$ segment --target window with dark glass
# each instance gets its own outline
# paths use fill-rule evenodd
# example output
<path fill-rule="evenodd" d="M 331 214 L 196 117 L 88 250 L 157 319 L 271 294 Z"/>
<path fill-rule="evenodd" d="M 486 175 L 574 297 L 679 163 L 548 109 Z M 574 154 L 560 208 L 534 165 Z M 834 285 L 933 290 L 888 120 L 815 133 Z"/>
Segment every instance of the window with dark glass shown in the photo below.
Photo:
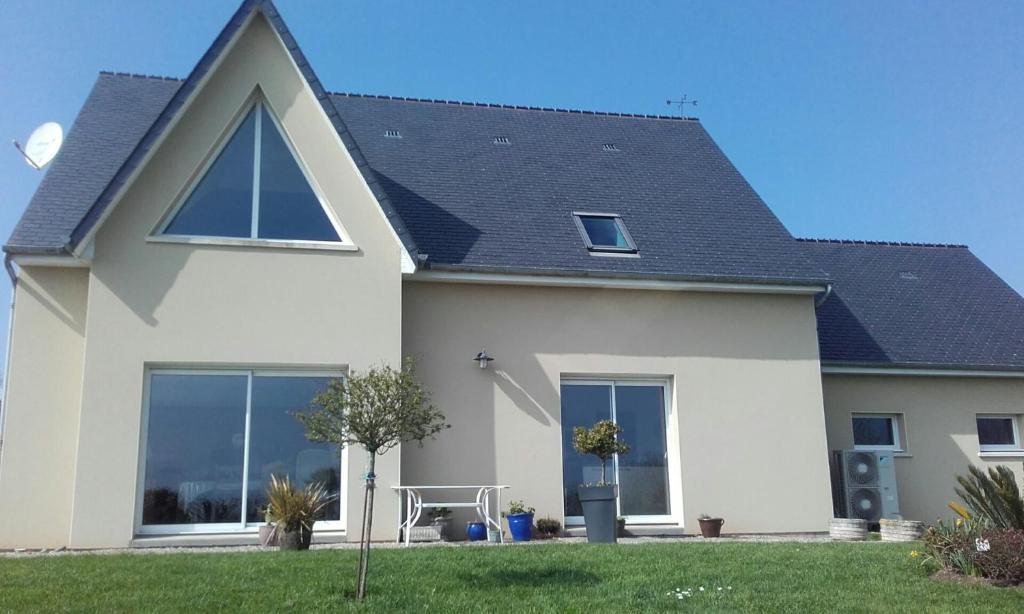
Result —
<path fill-rule="evenodd" d="M 979 442 L 982 451 L 989 450 L 1015 450 L 1020 448 L 1017 420 L 1017 416 L 1007 415 L 990 415 L 988 416 L 978 416 L 976 420 Z"/>
<path fill-rule="evenodd" d="M 599 252 L 611 252 L 634 253 L 637 249 L 620 216 L 616 214 L 575 212 L 574 220 L 588 250 Z"/>
<path fill-rule="evenodd" d="M 320 199 L 312 188 L 266 105 L 258 101 L 242 120 L 161 232 L 165 235 L 336 242 L 341 240 Z"/>
<path fill-rule="evenodd" d="M 627 380 L 611 381 L 568 380 L 561 381 L 561 417 L 563 456 L 564 513 L 573 523 L 583 513 L 576 491 L 581 484 L 595 483 L 601 481 L 601 463 L 595 456 L 576 453 L 572 440 L 574 427 L 590 428 L 600 420 L 614 420 L 623 430 L 621 436 L 631 447 L 629 454 L 616 456 L 608 462 L 606 480 L 619 486 L 619 514 L 632 520 L 657 521 L 666 519 L 671 515 L 667 428 L 666 393 L 665 383 Z"/>
<path fill-rule="evenodd" d="M 281 374 L 252 371 L 155 371 L 150 374 L 144 464 L 142 515 L 143 527 L 158 525 L 233 525 L 238 528 L 263 521 L 267 489 L 271 476 L 286 477 L 299 486 L 321 482 L 332 495 L 339 496 L 342 466 L 337 446 L 309 441 L 293 413 L 310 409 L 313 398 L 327 387 L 331 377 L 298 372 Z M 341 503 L 337 498 L 321 514 L 320 520 L 339 520 Z"/>
<path fill-rule="evenodd" d="M 901 449 L 898 422 L 896 415 L 862 414 L 853 416 L 852 421 L 854 444 L 856 448 Z"/>

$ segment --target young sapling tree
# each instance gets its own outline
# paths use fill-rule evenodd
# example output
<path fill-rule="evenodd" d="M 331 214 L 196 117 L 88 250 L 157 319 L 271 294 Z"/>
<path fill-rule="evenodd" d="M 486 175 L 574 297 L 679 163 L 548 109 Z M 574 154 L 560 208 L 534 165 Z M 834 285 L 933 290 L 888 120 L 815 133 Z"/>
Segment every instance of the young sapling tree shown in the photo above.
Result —
<path fill-rule="evenodd" d="M 389 366 L 373 367 L 364 372 L 351 372 L 347 378 L 332 380 L 327 389 L 312 399 L 316 410 L 306 413 L 296 413 L 295 417 L 305 426 L 307 437 L 311 441 L 332 443 L 339 446 L 339 452 L 345 445 L 360 445 L 367 451 L 367 469 L 365 475 L 363 517 L 356 594 L 358 601 L 365 597 L 373 511 L 376 457 L 404 442 L 420 442 L 449 427 L 443 414 L 429 403 L 429 395 L 416 381 L 414 362 L 406 358 L 400 370 Z"/>

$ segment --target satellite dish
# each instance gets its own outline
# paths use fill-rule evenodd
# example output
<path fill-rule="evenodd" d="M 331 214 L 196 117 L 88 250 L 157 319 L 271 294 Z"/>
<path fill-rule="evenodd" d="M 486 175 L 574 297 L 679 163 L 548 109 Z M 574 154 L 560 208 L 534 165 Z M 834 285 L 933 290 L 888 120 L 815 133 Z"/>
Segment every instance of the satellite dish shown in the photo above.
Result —
<path fill-rule="evenodd" d="M 15 140 L 14 145 L 25 158 L 27 163 L 35 169 L 40 170 L 53 160 L 62 145 L 63 139 L 63 130 L 57 122 L 47 122 L 36 128 L 30 136 L 24 148 Z"/>

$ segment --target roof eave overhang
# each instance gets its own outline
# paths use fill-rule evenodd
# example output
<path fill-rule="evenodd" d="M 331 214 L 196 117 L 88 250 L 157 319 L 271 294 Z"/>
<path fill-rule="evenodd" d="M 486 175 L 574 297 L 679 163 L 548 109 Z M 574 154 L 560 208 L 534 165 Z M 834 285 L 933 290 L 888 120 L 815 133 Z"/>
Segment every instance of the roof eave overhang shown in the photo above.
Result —
<path fill-rule="evenodd" d="M 70 253 L 65 246 L 27 246 L 12 244 L 3 245 L 3 252 L 13 257 L 42 255 L 55 256 L 70 256 Z"/>
<path fill-rule="evenodd" d="M 987 364 L 979 365 L 956 365 L 936 363 L 888 363 L 864 362 L 821 361 L 821 373 L 829 375 L 865 375 L 888 376 L 931 377 L 990 378 L 1024 378 L 1024 366 Z"/>
<path fill-rule="evenodd" d="M 404 277 L 411 281 L 553 287 L 581 287 L 642 290 L 811 295 L 825 291 L 827 280 L 806 280 L 766 278 L 752 278 L 717 276 L 657 275 L 628 274 L 615 272 L 561 269 L 534 269 L 435 265 Z"/>

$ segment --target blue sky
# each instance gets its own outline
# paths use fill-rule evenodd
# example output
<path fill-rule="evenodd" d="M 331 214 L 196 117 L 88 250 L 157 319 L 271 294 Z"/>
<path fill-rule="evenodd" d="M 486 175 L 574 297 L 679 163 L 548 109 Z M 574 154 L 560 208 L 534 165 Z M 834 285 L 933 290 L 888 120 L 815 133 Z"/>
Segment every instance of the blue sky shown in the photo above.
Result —
<path fill-rule="evenodd" d="M 336 0 L 280 0 L 276 3 L 328 90 L 642 113 L 671 113 L 664 100 L 686 94 L 700 103 L 685 113 L 697 116 L 756 190 L 795 236 L 964 243 L 1020 293 L 1024 286 L 1024 2 L 561 2 L 552 0 L 505 2 L 356 2 Z M 0 26 L 0 137 L 24 139 L 38 123 L 54 120 L 69 128 L 100 69 L 185 77 L 239 3 L 235 0 L 155 2 L 135 0 L 4 0 Z M 0 158 L 0 234 L 6 240 L 41 178 L 8 146 Z M 0 300 L 7 305 L 10 286 L 0 283 Z"/>

